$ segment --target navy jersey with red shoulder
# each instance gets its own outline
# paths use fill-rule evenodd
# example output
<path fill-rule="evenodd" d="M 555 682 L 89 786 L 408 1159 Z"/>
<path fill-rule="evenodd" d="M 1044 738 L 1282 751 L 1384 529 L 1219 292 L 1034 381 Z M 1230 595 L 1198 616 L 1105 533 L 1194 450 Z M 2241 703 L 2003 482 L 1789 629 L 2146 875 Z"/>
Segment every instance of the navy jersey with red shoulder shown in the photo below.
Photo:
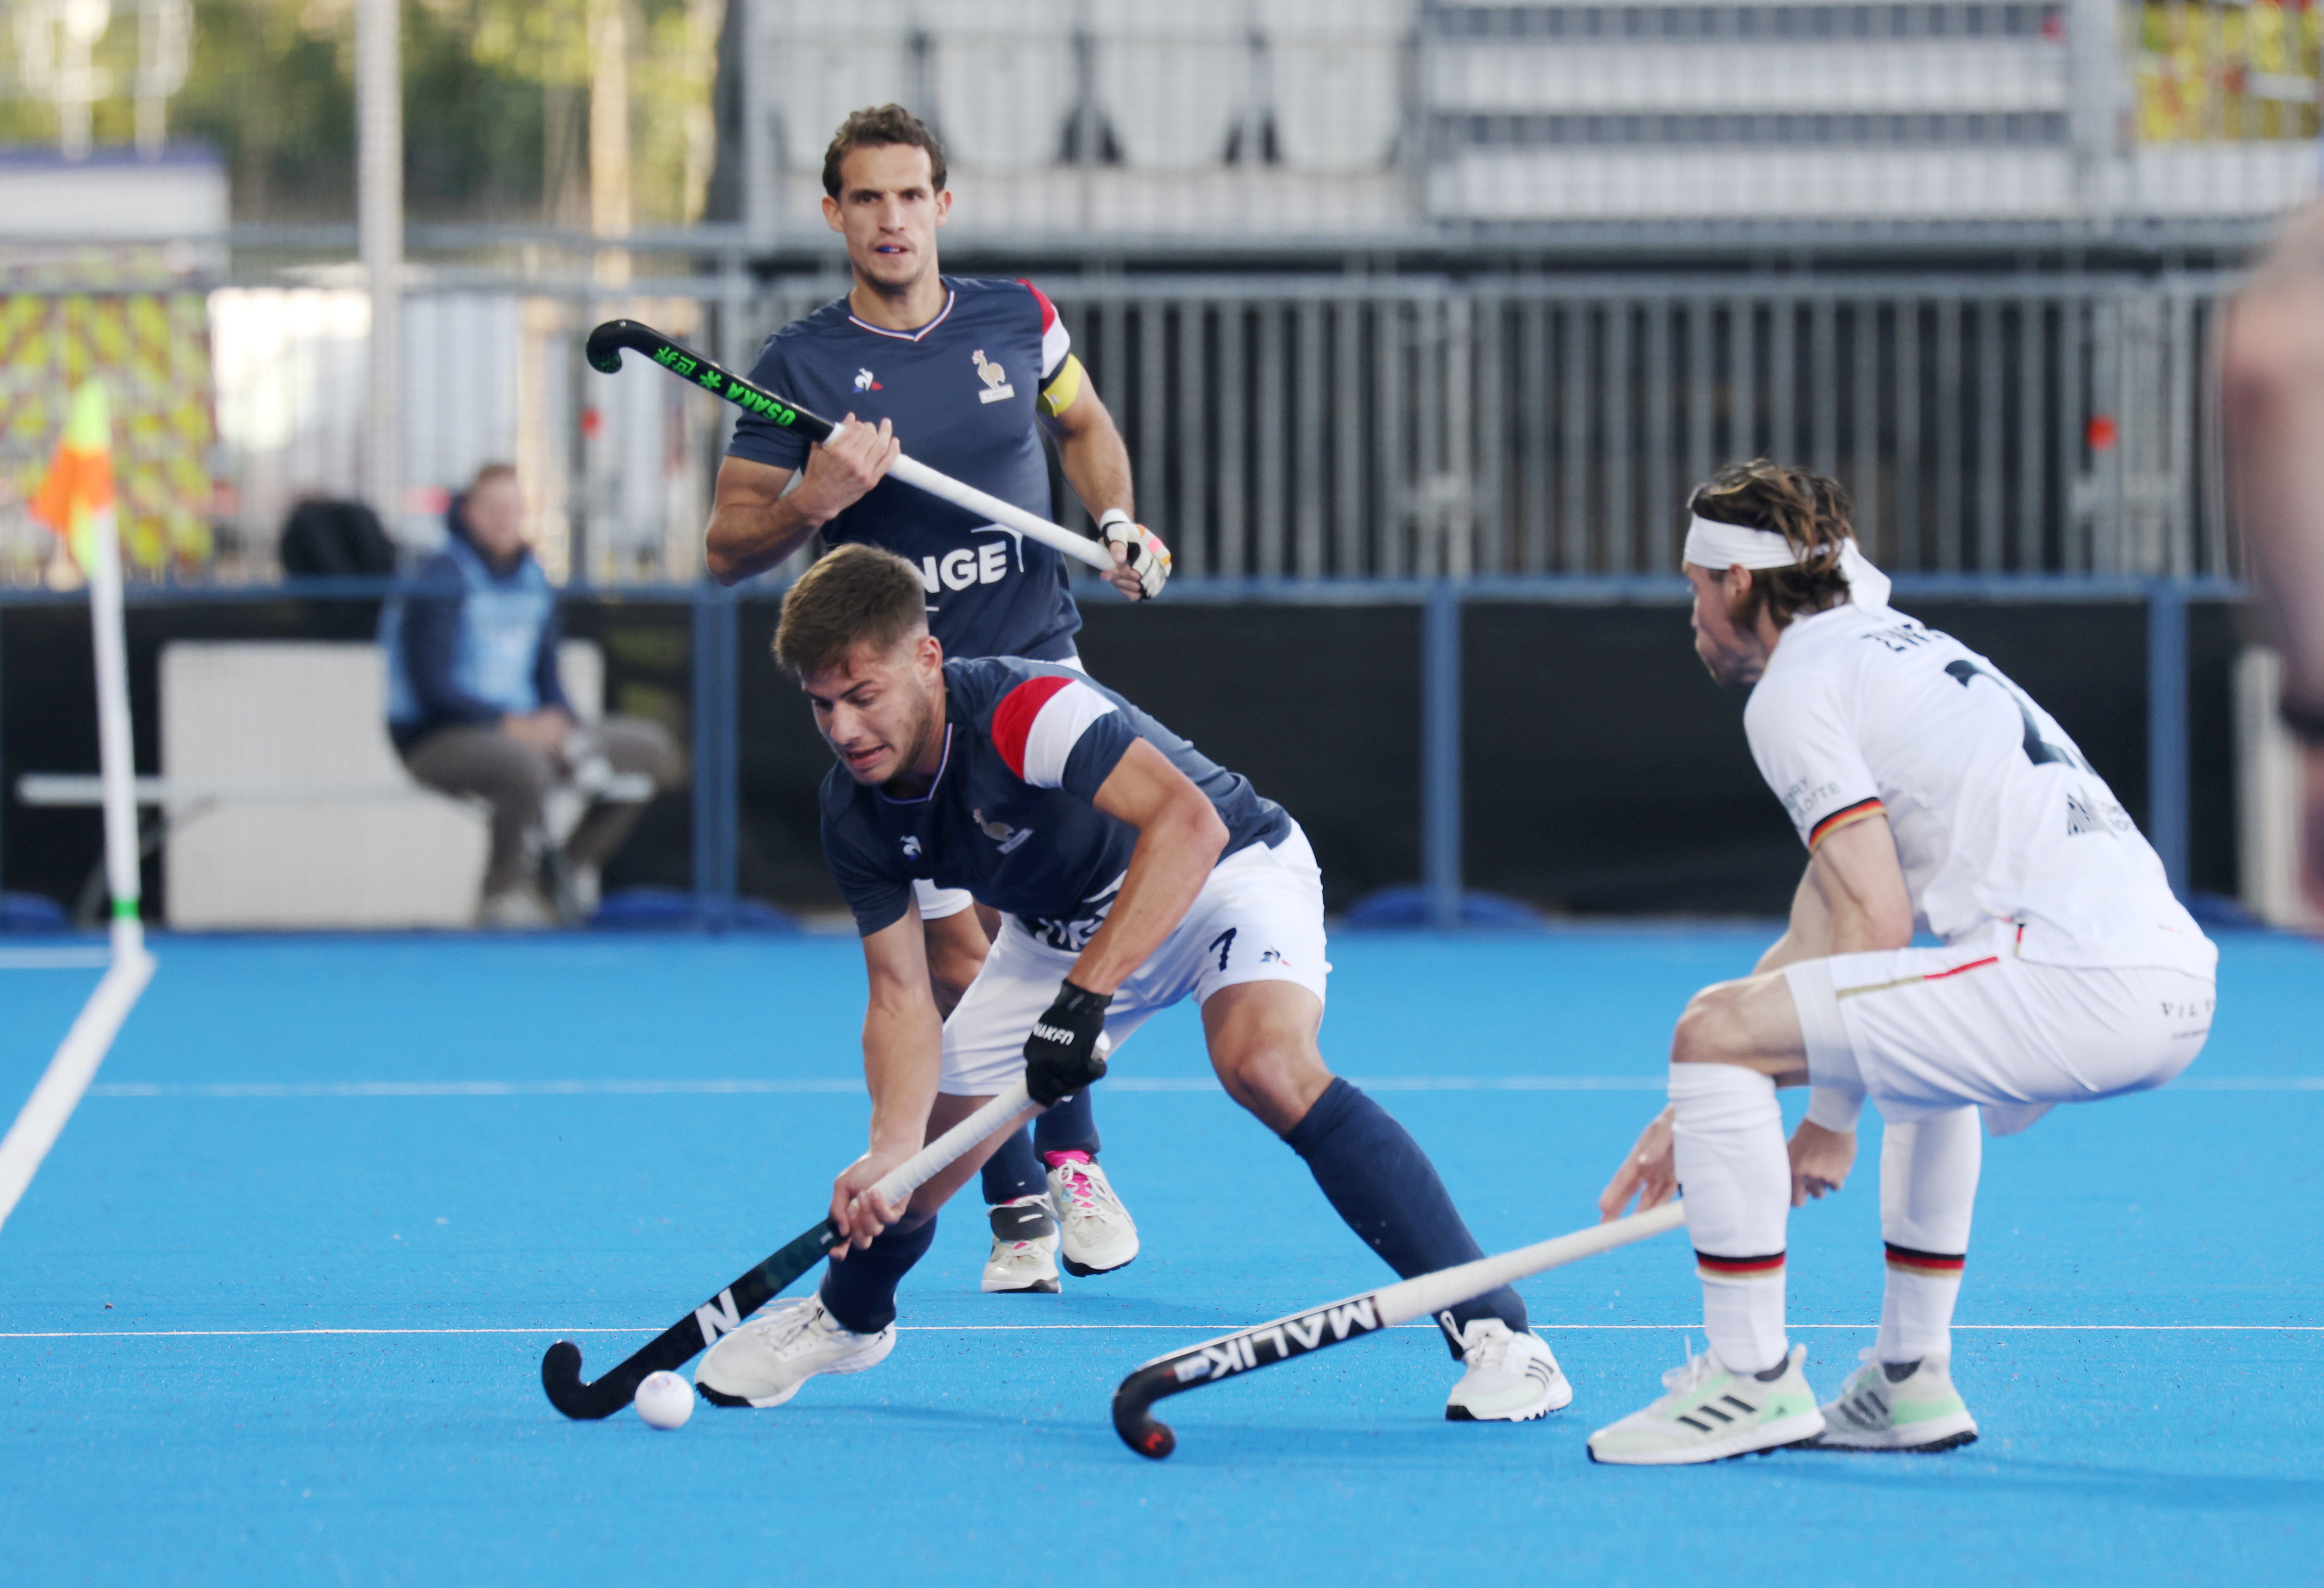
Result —
<path fill-rule="evenodd" d="M 889 419 L 906 453 L 927 466 L 1046 519 L 1054 517 L 1047 466 L 1034 407 L 1041 389 L 1064 368 L 1071 340 L 1052 303 L 1027 282 L 944 277 L 945 305 L 930 323 L 911 333 L 879 328 L 853 317 L 845 297 L 825 305 L 770 337 L 750 372 L 752 382 L 835 420 L 850 411 L 871 423 Z M 1061 552 L 890 478 L 824 526 L 827 543 L 860 541 L 896 552 L 918 567 L 927 591 L 929 625 L 950 656 L 1019 655 L 1053 660 L 1072 655 L 1080 622 Z M 738 420 L 729 455 L 787 470 L 801 467 L 809 449 L 805 438 L 753 415 Z"/>
<path fill-rule="evenodd" d="M 1137 832 L 1095 808 L 1092 800 L 1135 738 L 1149 742 L 1209 797 L 1230 834 L 1222 859 L 1255 843 L 1278 844 L 1291 827 L 1285 810 L 1116 693 L 1068 669 L 1008 658 L 949 660 L 945 667 L 947 729 L 943 767 L 926 796 L 905 800 L 858 783 L 835 765 L 821 789 L 822 843 L 835 881 L 867 937 L 903 918 L 915 878 L 970 891 L 980 902 L 1019 917 L 1037 936 L 1058 948 L 1081 949 L 1103 921 L 1129 864 Z"/>

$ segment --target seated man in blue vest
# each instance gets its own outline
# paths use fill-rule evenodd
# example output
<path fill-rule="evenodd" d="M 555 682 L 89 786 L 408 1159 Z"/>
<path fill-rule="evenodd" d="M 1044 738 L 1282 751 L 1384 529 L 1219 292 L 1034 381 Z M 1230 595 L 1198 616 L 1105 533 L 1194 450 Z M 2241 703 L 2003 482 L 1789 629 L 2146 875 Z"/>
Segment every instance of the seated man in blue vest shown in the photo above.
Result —
<path fill-rule="evenodd" d="M 557 596 L 525 540 L 525 501 L 512 468 L 489 463 L 449 505 L 445 548 L 421 566 L 414 595 L 387 603 L 380 633 L 389 669 L 389 728 L 407 767 L 420 781 L 447 793 L 481 797 L 492 806 L 491 845 L 478 919 L 484 926 L 540 926 L 553 918 L 538 885 L 545 840 L 543 804 L 550 789 L 569 779 L 586 787 L 617 773 L 643 773 L 661 790 L 678 780 L 682 769 L 672 738 L 658 723 L 613 717 L 582 727 L 558 679 Z M 561 848 L 570 907 L 593 908 L 599 868 L 626 836 L 645 807 L 633 801 L 594 803 Z"/>

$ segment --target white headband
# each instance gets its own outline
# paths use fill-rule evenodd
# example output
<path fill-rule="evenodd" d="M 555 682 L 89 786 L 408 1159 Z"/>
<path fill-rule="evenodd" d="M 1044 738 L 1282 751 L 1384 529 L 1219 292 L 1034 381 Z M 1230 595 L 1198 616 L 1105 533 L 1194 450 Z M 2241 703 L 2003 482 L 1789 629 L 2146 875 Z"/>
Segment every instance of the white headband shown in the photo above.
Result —
<path fill-rule="evenodd" d="M 1720 572 L 1734 565 L 1753 570 L 1798 566 L 1799 556 L 1782 534 L 1692 516 L 1683 553 L 1687 563 Z M 1892 583 L 1863 553 L 1853 536 L 1844 542 L 1839 568 L 1849 585 L 1850 604 L 1869 613 L 1886 609 Z"/>

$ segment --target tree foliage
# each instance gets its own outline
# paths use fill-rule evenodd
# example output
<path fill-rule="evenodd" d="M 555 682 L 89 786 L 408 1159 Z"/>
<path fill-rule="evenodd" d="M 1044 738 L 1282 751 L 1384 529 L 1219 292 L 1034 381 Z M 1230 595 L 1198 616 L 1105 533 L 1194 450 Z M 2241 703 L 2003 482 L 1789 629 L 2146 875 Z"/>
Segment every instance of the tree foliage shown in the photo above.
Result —
<path fill-rule="evenodd" d="M 586 223 L 587 0 L 402 0 L 406 203 L 412 218 Z M 171 138 L 209 143 L 229 164 L 235 218 L 254 221 L 345 221 L 355 217 L 355 110 L 352 0 L 197 0 L 189 80 L 168 107 Z M 639 225 L 679 224 L 698 215 L 709 171 L 715 42 L 725 0 L 622 0 L 629 7 L 634 211 Z M 56 138 L 54 108 L 21 96 L 0 100 L 0 141 L 42 144 Z M 135 13 L 120 5 L 97 55 L 119 85 L 134 76 Z M 133 142 L 134 107 L 118 93 L 97 106 L 94 134 L 100 146 Z M 13 56 L 13 42 L 0 33 L 0 51 Z"/>

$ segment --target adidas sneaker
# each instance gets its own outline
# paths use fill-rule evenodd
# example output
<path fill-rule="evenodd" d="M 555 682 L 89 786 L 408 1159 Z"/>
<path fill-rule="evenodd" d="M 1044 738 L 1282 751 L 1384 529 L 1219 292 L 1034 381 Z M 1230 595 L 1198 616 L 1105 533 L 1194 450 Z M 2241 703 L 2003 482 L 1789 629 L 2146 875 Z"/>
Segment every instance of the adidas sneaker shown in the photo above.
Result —
<path fill-rule="evenodd" d="M 1806 1347 L 1795 1345 L 1772 1380 L 1730 1371 L 1708 1352 L 1664 1374 L 1665 1394 L 1648 1407 L 1594 1433 L 1587 1443 L 1591 1459 L 1600 1463 L 1655 1465 L 1707 1463 L 1811 1441 L 1824 1429 L 1824 1421 L 1803 1371 Z"/>
<path fill-rule="evenodd" d="M 849 1331 L 829 1316 L 819 1295 L 798 1301 L 724 1335 L 708 1352 L 696 1372 L 696 1386 L 704 1398 L 721 1407 L 773 1408 L 786 1403 L 812 1377 L 823 1373 L 847 1374 L 865 1371 L 884 1360 L 893 1348 L 897 1334 L 892 1325 L 871 1335 Z"/>
<path fill-rule="evenodd" d="M 1528 1421 L 1565 1407 L 1572 1399 L 1572 1389 L 1547 1345 L 1531 1332 L 1515 1333 L 1499 1318 L 1471 1319 L 1462 1332 L 1464 1374 L 1447 1397 L 1445 1417 L 1453 1421 Z"/>
<path fill-rule="evenodd" d="M 1873 1360 L 1872 1351 L 1860 1353 L 1861 1365 L 1846 1381 L 1835 1399 L 1821 1408 L 1827 1426 L 1817 1445 L 1821 1448 L 1931 1454 L 1971 1444 L 1978 1437 L 1977 1424 L 1950 1379 L 1948 1357 L 1939 1354 L 1924 1356 L 1900 1378 L 1893 1367 Z"/>

